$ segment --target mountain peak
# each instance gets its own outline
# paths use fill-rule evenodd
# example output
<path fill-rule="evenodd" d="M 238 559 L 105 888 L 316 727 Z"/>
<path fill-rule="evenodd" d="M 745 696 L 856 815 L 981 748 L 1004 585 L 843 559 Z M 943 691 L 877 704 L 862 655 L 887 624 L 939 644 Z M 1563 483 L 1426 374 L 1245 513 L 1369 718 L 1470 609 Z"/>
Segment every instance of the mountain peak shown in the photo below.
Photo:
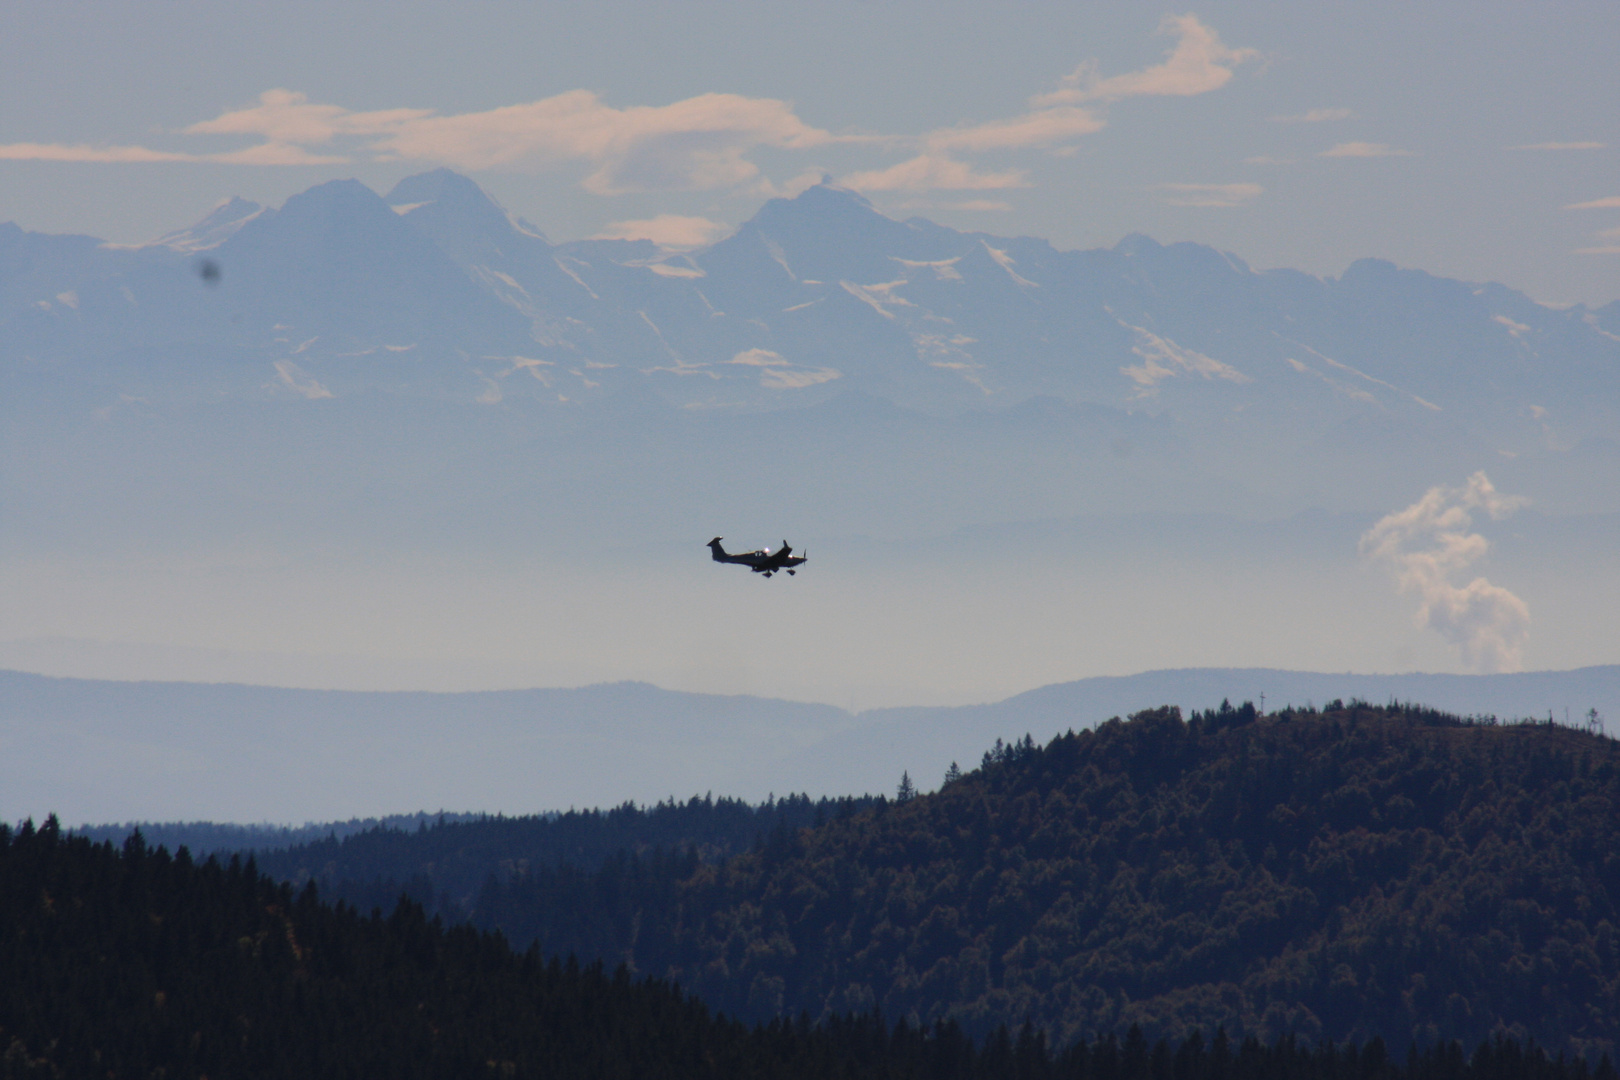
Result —
<path fill-rule="evenodd" d="M 1162 250 L 1163 246 L 1151 237 L 1141 233 L 1131 233 L 1122 238 L 1115 246 L 1113 250 L 1118 253 L 1128 257 L 1155 253 Z"/>
<path fill-rule="evenodd" d="M 879 221 L 895 225 L 901 225 L 875 209 L 870 201 L 856 191 L 836 185 L 829 180 L 824 180 L 792 198 L 778 198 L 769 200 L 749 223 L 769 227 L 780 222 L 802 220 L 809 215 L 824 219 L 833 219 L 850 226 L 868 226 Z"/>
<path fill-rule="evenodd" d="M 384 198 L 393 207 L 440 201 L 495 205 L 493 201 L 476 182 L 448 168 L 440 168 L 401 179 Z"/>
<path fill-rule="evenodd" d="M 508 213 L 476 181 L 447 168 L 441 168 L 402 179 L 384 199 L 399 214 L 409 218 L 441 243 L 451 248 L 460 247 L 451 237 L 476 235 L 497 243 L 515 232 L 544 241 L 545 237 L 538 229 Z"/>
<path fill-rule="evenodd" d="M 218 247 L 250 220 L 265 212 L 266 208 L 255 202 L 234 196 L 219 203 L 201 219 L 189 227 L 165 235 L 152 242 L 151 246 L 164 246 L 181 253 L 193 253 Z"/>

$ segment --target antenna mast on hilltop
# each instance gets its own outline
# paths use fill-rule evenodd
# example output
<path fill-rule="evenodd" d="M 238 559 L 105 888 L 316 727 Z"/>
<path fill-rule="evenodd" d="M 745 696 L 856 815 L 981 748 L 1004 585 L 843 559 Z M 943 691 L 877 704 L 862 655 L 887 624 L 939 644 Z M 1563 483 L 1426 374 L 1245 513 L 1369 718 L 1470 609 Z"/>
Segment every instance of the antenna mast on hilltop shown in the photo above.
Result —
<path fill-rule="evenodd" d="M 1605 728 L 1603 719 L 1594 706 L 1586 712 L 1587 726 L 1589 733 L 1600 736 L 1605 735 Z"/>
<path fill-rule="evenodd" d="M 1265 700 L 1266 694 L 1263 692 L 1259 695 L 1260 699 L 1260 715 L 1265 716 Z"/>

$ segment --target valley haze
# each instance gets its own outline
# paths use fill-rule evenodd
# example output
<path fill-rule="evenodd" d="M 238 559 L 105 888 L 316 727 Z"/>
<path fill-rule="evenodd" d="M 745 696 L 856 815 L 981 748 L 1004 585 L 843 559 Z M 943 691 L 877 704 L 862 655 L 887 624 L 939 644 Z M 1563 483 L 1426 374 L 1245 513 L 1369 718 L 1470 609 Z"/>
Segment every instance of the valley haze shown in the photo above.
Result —
<path fill-rule="evenodd" d="M 1029 734 L 1041 742 L 1142 710 L 1147 702 L 1180 706 L 1185 713 L 1264 698 L 1268 710 L 1325 706 L 1334 700 L 1430 702 L 1459 714 L 1586 726 L 1585 713 L 1595 707 L 1612 733 L 1620 716 L 1620 665 L 1564 671 L 1482 675 L 1355 675 L 1257 669 L 1165 670 L 1046 686 L 982 705 L 848 710 L 832 705 L 676 692 L 637 682 L 576 688 L 450 693 L 325 691 L 232 685 L 63 679 L 0 670 L 0 822 L 55 814 L 67 824 L 204 820 L 296 824 L 435 810 L 519 815 L 714 795 L 762 802 L 772 795 L 892 795 L 903 772 L 924 792 L 936 789 L 950 764 L 973 768 L 998 741 L 1009 745 Z"/>

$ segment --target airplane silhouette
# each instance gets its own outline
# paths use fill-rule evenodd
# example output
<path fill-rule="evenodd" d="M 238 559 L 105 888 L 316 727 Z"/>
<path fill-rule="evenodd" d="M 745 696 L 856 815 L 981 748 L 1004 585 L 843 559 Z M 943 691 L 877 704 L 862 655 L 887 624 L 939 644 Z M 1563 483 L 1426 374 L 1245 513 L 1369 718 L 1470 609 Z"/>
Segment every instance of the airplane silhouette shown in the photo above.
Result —
<path fill-rule="evenodd" d="M 791 576 L 795 574 L 794 568 L 806 562 L 808 556 L 793 556 L 791 546 L 784 540 L 782 545 L 774 554 L 765 549 L 742 553 L 727 553 L 721 543 L 722 537 L 717 536 L 708 543 L 714 561 L 722 563 L 734 563 L 748 566 L 753 572 L 763 574 L 767 579 L 776 572 L 784 570 Z"/>

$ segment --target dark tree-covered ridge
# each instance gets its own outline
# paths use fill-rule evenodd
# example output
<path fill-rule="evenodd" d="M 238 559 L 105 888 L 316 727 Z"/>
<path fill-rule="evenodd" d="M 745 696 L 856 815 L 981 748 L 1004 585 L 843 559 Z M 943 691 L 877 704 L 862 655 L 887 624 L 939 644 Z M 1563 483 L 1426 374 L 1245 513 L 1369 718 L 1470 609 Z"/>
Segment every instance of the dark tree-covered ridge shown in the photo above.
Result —
<path fill-rule="evenodd" d="M 1610 1060 L 1551 1059 L 1536 1045 L 1498 1039 L 1478 1046 L 1470 1059 L 1457 1044 L 1440 1044 L 1393 1061 L 1377 1039 L 1363 1046 L 1229 1040 L 1225 1031 L 1151 1044 L 1140 1028 L 1055 1050 L 1031 1024 L 1014 1036 L 1002 1027 L 976 1046 L 956 1025 L 888 1024 L 877 1014 L 783 1021 L 751 1028 L 723 1018 L 674 986 L 511 951 L 499 935 L 444 927 L 406 900 L 387 918 L 321 902 L 312 886 L 296 893 L 238 860 L 197 864 L 184 852 L 150 851 L 138 835 L 119 850 L 61 834 L 53 821 L 0 834 L 0 1077 L 190 1078 L 546 1078 L 550 1080 L 1126 1080 L 1616 1080 Z"/>
<path fill-rule="evenodd" d="M 515 817 L 483 816 L 419 821 L 416 829 L 403 829 L 379 825 L 356 832 L 253 853 L 261 870 L 300 887 L 313 880 L 327 898 L 344 899 L 366 911 L 376 905 L 390 910 L 402 891 L 451 921 L 466 919 L 481 887 L 493 876 L 498 882 L 516 874 L 566 865 L 577 871 L 593 872 L 606 861 L 631 857 L 661 859 L 664 853 L 690 853 L 700 861 L 715 862 L 750 849 L 761 837 L 782 829 L 794 830 L 867 809 L 882 800 L 870 797 L 818 798 L 797 794 L 758 803 L 711 795 L 642 806 L 629 802 L 607 810 L 591 809 Z"/>
<path fill-rule="evenodd" d="M 929 795 L 804 830 L 777 833 L 762 849 L 717 865 L 622 858 L 593 873 L 546 869 L 485 888 L 474 919 L 549 949 L 624 960 L 642 972 L 679 980 L 716 1006 L 749 1017 L 880 1009 L 924 1024 L 951 1018 L 976 1033 L 1030 1019 L 1060 1041 L 1139 1024 L 1153 1037 L 1224 1025 L 1233 1034 L 1386 1041 L 1392 1046 L 1527 1036 L 1575 1054 L 1613 1051 L 1620 1027 L 1620 743 L 1566 728 L 1468 723 L 1427 710 L 1336 705 L 1328 710 L 1256 716 L 1251 706 L 1182 718 L 1174 708 L 1149 711 L 1037 747 L 1027 739 L 989 755 L 983 767 Z"/>

